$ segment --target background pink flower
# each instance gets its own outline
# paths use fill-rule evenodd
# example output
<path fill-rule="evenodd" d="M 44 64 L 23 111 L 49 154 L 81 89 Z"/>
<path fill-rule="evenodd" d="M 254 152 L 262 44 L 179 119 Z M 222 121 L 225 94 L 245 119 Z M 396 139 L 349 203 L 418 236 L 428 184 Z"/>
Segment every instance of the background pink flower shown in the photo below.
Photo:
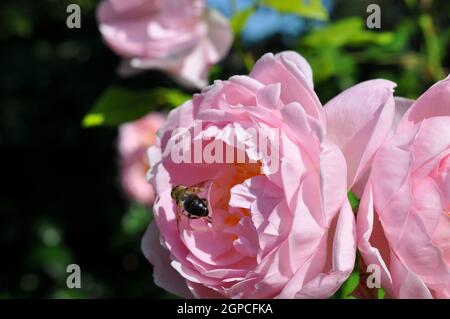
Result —
<path fill-rule="evenodd" d="M 384 125 L 383 116 L 394 118 L 393 82 L 379 80 L 365 82 L 348 90 L 327 104 L 325 113 L 313 87 L 311 68 L 303 58 L 294 52 L 285 52 L 275 56 L 268 54 L 260 59 L 249 76 L 235 76 L 226 81 L 218 81 L 188 102 L 170 113 L 156 143 L 149 151 L 152 166 L 150 180 L 158 195 L 154 208 L 155 221 L 148 229 L 143 241 L 143 251 L 154 267 L 155 283 L 169 291 L 186 297 L 275 298 L 325 298 L 331 296 L 341 285 L 352 271 L 355 258 L 354 216 L 347 198 L 347 189 L 364 175 L 377 148 L 390 132 L 390 125 Z M 268 170 L 268 159 L 251 148 L 257 142 L 244 134 L 238 136 L 238 140 L 249 147 L 245 155 L 257 161 L 253 164 L 175 164 L 170 155 L 176 137 L 171 135 L 177 128 L 188 128 L 192 133 L 200 121 L 203 129 L 193 140 L 198 140 L 207 135 L 224 145 L 232 145 L 229 134 L 221 134 L 228 128 L 235 129 L 253 127 L 268 130 L 280 129 L 278 148 L 279 171 Z M 174 185 L 190 186 L 208 180 L 206 195 L 210 208 L 211 224 L 201 220 L 191 221 L 190 227 L 184 218 L 177 229 L 176 207 L 170 193 Z M 364 105 L 367 111 L 364 116 L 352 117 L 347 114 L 348 108 Z M 353 141 L 360 142 L 352 153 L 346 145 Z M 344 118 L 353 125 L 350 132 Z M 207 129 L 213 127 L 220 127 L 218 131 Z M 347 178 L 347 164 L 351 170 Z M 365 134 L 360 140 L 358 134 Z M 344 149 L 344 155 L 337 145 Z"/>
<path fill-rule="evenodd" d="M 357 219 L 358 247 L 366 264 L 374 264 L 380 266 L 382 286 L 390 296 L 397 298 L 450 298 L 450 111 L 450 77 L 433 86 L 415 102 L 402 99 L 398 99 L 391 137 L 376 154 L 360 206 Z"/>
<path fill-rule="evenodd" d="M 148 183 L 146 179 L 146 175 L 150 167 L 147 156 L 147 149 L 156 142 L 156 131 L 162 126 L 165 121 L 165 115 L 158 113 L 150 113 L 150 114 L 134 122 L 123 124 L 119 130 L 119 138 L 118 147 L 120 156 L 121 168 L 121 180 L 122 188 L 131 199 L 146 205 L 150 205 L 153 203 L 155 196 L 153 189 Z"/>
<path fill-rule="evenodd" d="M 223 58 L 227 53 L 232 43 L 233 38 L 231 29 L 227 20 L 215 11 L 206 10 L 204 0 L 105 0 L 100 5 L 97 12 L 99 27 L 105 41 L 114 51 L 125 59 L 120 69 L 120 73 L 124 75 L 130 75 L 144 69 L 160 69 L 170 74 L 181 83 L 193 87 L 201 88 L 207 85 L 209 67 Z"/>

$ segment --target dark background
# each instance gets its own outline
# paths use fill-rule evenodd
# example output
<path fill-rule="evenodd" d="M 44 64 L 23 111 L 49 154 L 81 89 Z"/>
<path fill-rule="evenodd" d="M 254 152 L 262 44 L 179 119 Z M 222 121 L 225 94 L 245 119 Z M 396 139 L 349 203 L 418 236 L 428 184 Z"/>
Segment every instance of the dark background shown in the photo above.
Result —
<path fill-rule="evenodd" d="M 121 191 L 118 176 L 116 144 L 117 129 L 109 127 L 83 129 L 80 122 L 104 90 L 113 84 L 129 88 L 176 87 L 175 83 L 161 73 L 149 72 L 131 79 L 119 79 L 115 72 L 119 59 L 102 43 L 95 20 L 96 1 L 23 1 L 17 0 L 0 3 L 0 156 L 1 160 L 0 225 L 0 298 L 40 298 L 171 297 L 152 283 L 151 267 L 140 252 L 140 240 L 150 218 L 145 208 L 129 203 Z M 359 81 L 379 77 L 390 78 L 399 84 L 398 95 L 416 98 L 430 85 L 449 73 L 449 30 L 450 6 L 446 0 L 436 1 L 378 1 L 383 9 L 383 31 L 393 31 L 396 40 L 388 45 L 351 44 L 331 49 L 294 44 L 295 49 L 317 63 L 313 65 L 319 97 L 325 102 L 340 91 Z M 373 1 L 337 1 L 330 23 L 349 16 L 366 17 L 365 6 Z M 256 58 L 268 51 L 277 52 L 291 47 L 274 37 L 261 45 L 245 48 Z M 82 7 L 82 29 L 66 28 L 66 5 L 77 2 Z M 72 263 L 80 265 L 82 272 L 82 289 L 66 289 L 66 266 Z M 233 50 L 227 61 L 221 64 L 220 76 L 224 78 L 228 75 L 247 72 Z M 332 65 L 341 67 L 328 76 L 320 66 L 326 52 L 332 52 Z M 423 21 L 425 15 L 432 18 L 435 30 L 428 31 Z"/>
<path fill-rule="evenodd" d="M 82 11 L 82 29 L 70 29 L 66 27 L 66 6 L 73 1 L 16 1 L 0 4 L 0 38 L 2 42 L 0 65 L 1 74 L 0 87 L 0 134 L 3 190 L 0 194 L 0 298 L 21 297 L 65 298 L 74 297 L 160 297 L 165 293 L 153 285 L 150 266 L 140 252 L 140 239 L 148 221 L 130 230 L 124 228 L 129 205 L 120 190 L 117 172 L 117 156 L 115 147 L 117 130 L 113 128 L 81 129 L 81 121 L 99 95 L 111 84 L 123 84 L 114 73 L 119 59 L 103 45 L 98 32 L 94 12 L 94 1 L 79 1 Z M 71 263 L 80 265 L 82 273 L 82 289 L 66 289 L 66 266 Z M 155 81 L 155 74 L 126 81 L 127 86 L 150 85 Z M 156 73 L 157 81 L 171 83 Z"/>

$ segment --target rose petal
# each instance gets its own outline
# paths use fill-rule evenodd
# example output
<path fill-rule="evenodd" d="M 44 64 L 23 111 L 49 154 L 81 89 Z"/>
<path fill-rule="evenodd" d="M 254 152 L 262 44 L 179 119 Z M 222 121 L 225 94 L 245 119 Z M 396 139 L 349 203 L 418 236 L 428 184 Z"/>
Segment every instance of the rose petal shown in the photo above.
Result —
<path fill-rule="evenodd" d="M 395 104 L 393 94 L 393 90 L 395 86 L 393 82 L 382 80 L 374 80 L 361 83 L 343 92 L 325 105 L 325 113 L 327 121 L 327 132 L 329 139 L 338 145 L 343 152 L 347 162 L 348 170 L 348 186 L 351 187 L 364 173 L 369 166 L 373 156 L 390 132 L 394 116 Z"/>
<path fill-rule="evenodd" d="M 292 61 L 292 57 L 288 58 L 281 55 L 275 56 L 269 53 L 263 56 L 255 65 L 250 75 L 265 85 L 281 83 L 281 99 L 285 105 L 294 102 L 300 103 L 307 114 L 317 119 L 323 124 L 323 113 L 320 101 L 312 88 L 307 83 L 303 72 L 299 69 L 297 70 L 294 66 L 298 66 L 293 62 L 287 65 L 286 61 Z M 293 70 L 299 71 L 294 73 Z"/>
<path fill-rule="evenodd" d="M 169 251 L 162 246 L 160 242 L 159 231 L 154 222 L 152 222 L 149 226 L 142 240 L 142 250 L 145 256 L 153 266 L 153 276 L 156 285 L 176 295 L 191 299 L 193 297 L 187 286 L 186 281 L 174 268 L 169 265 L 171 261 Z"/>

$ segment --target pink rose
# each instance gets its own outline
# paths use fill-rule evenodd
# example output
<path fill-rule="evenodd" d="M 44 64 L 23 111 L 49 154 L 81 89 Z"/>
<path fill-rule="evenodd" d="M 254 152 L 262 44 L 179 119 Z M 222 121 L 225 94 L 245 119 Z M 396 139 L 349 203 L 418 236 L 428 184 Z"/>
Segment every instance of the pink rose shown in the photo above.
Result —
<path fill-rule="evenodd" d="M 353 269 L 356 251 L 354 216 L 347 198 L 347 189 L 363 174 L 376 149 L 389 132 L 390 127 L 380 124 L 384 115 L 393 117 L 392 82 L 379 80 L 363 83 L 345 92 L 327 105 L 326 113 L 313 89 L 311 68 L 303 58 L 294 52 L 285 52 L 275 56 L 268 54 L 260 59 L 249 76 L 235 76 L 226 81 L 218 81 L 188 102 L 171 112 L 154 145 L 148 152 L 151 163 L 150 181 L 158 195 L 154 205 L 155 222 L 150 225 L 143 239 L 143 251 L 154 267 L 154 279 L 156 284 L 175 294 L 187 297 L 214 298 L 325 298 L 330 296 L 341 286 Z M 176 185 L 190 186 L 199 184 L 203 187 L 202 194 L 208 206 L 211 223 L 205 218 L 190 221 L 184 214 L 178 220 L 176 202 L 171 196 L 171 189 Z M 351 148 L 345 146 L 359 139 L 358 133 L 364 135 L 366 147 L 361 147 L 348 154 L 343 154 L 336 143 L 349 153 Z M 366 103 L 367 115 L 358 119 L 345 112 L 361 104 Z M 195 162 L 197 144 L 206 152 L 214 157 Z M 272 152 L 259 147 L 260 140 L 268 140 Z M 221 160 L 229 150 L 237 152 L 231 161 Z M 245 163 L 237 162 L 239 152 L 244 153 Z M 335 134 L 334 142 L 328 135 L 328 129 Z M 344 120 L 344 116 L 353 125 L 350 130 Z M 347 183 L 347 164 L 352 175 Z M 390 107 L 392 111 L 389 115 L 382 113 Z M 248 133 L 253 128 L 258 136 Z M 210 152 L 212 142 L 216 152 Z"/>
<path fill-rule="evenodd" d="M 171 75 L 180 82 L 188 86 L 200 88 L 205 87 L 208 82 L 208 71 L 211 65 L 215 64 L 226 55 L 231 45 L 233 36 L 228 21 L 217 12 L 206 9 L 205 1 L 200 0 L 105 0 L 100 5 L 97 12 L 100 30 L 106 43 L 118 54 L 125 59 L 119 72 L 123 75 L 131 75 L 139 70 L 152 69 L 160 69 Z"/>
<path fill-rule="evenodd" d="M 376 154 L 360 206 L 357 218 L 358 247 L 365 263 L 378 266 L 382 286 L 392 298 L 450 298 L 450 115 L 450 77 L 433 86 L 415 102 L 402 99 L 398 100 L 392 135 Z"/>
<path fill-rule="evenodd" d="M 157 113 L 150 113 L 150 114 L 134 122 L 123 124 L 119 130 L 119 139 L 118 146 L 121 164 L 121 180 L 123 189 L 129 197 L 129 198 L 146 205 L 150 205 L 153 203 L 155 196 L 153 189 L 146 181 L 146 174 L 150 167 L 147 156 L 147 149 L 156 142 L 156 131 L 162 126 L 165 121 L 165 115 Z"/>

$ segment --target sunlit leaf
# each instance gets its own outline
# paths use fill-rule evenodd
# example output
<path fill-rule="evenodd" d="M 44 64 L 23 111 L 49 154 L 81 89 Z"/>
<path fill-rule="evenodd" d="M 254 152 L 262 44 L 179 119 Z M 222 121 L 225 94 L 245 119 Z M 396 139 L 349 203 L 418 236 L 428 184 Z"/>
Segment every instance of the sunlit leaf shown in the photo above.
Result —
<path fill-rule="evenodd" d="M 350 204 L 353 209 L 356 209 L 359 205 L 360 201 L 356 195 L 351 191 L 349 192 L 348 193 L 348 197 Z"/>
<path fill-rule="evenodd" d="M 397 64 L 402 56 L 414 54 L 416 53 L 408 52 L 407 48 L 413 35 L 417 32 L 417 28 L 416 24 L 410 21 L 404 21 L 399 23 L 393 34 L 394 38 L 390 43 L 382 45 L 372 45 L 365 48 L 362 54 L 366 59 L 374 61 L 380 64 Z"/>
<path fill-rule="evenodd" d="M 86 128 L 103 125 L 110 126 L 116 126 L 123 123 L 135 120 L 161 107 L 166 106 L 170 108 L 176 107 L 182 104 L 191 97 L 175 89 L 158 88 L 148 91 L 135 91 L 116 87 L 112 87 L 105 92 L 98 100 L 93 108 L 82 120 L 82 126 Z"/>
<path fill-rule="evenodd" d="M 386 294 L 385 290 L 383 288 L 379 288 L 381 289 L 378 289 L 378 299 L 384 299 Z"/>
<path fill-rule="evenodd" d="M 341 50 L 331 47 L 325 47 L 320 50 L 314 50 L 310 53 L 304 52 L 304 55 L 307 59 L 313 69 L 314 81 L 316 83 L 320 83 L 325 81 L 334 76 L 338 77 L 341 83 L 338 83 L 341 89 L 352 85 L 355 79 L 356 65 L 356 61 L 348 54 Z"/>
<path fill-rule="evenodd" d="M 249 8 L 245 10 L 243 10 L 233 15 L 231 19 L 231 23 L 232 29 L 235 35 L 236 36 L 240 36 L 239 35 L 244 27 L 248 19 L 254 12 L 254 8 Z"/>
<path fill-rule="evenodd" d="M 350 295 L 355 289 L 358 285 L 360 277 L 359 278 L 359 273 L 355 270 L 346 281 L 345 281 L 340 290 L 340 298 L 343 299 L 356 299 L 355 297 Z"/>
<path fill-rule="evenodd" d="M 328 20 L 328 13 L 326 9 L 321 0 L 296 0 L 262 0 L 261 5 L 271 8 L 278 11 L 282 13 L 292 14 L 296 14 L 305 17 L 320 20 Z"/>
<path fill-rule="evenodd" d="M 180 106 L 193 97 L 180 91 L 176 89 L 158 88 L 153 90 L 153 93 L 154 97 L 159 104 L 160 105 L 166 105 L 170 107 L 170 108 L 174 108 Z"/>
<path fill-rule="evenodd" d="M 316 48 L 327 47 L 360 46 L 365 45 L 369 43 L 373 43 L 385 45 L 391 43 L 394 38 L 394 34 L 390 32 L 375 32 L 366 29 L 363 19 L 358 17 L 352 17 L 350 18 L 344 19 L 324 27 L 315 30 L 300 40 L 300 44 Z"/>

